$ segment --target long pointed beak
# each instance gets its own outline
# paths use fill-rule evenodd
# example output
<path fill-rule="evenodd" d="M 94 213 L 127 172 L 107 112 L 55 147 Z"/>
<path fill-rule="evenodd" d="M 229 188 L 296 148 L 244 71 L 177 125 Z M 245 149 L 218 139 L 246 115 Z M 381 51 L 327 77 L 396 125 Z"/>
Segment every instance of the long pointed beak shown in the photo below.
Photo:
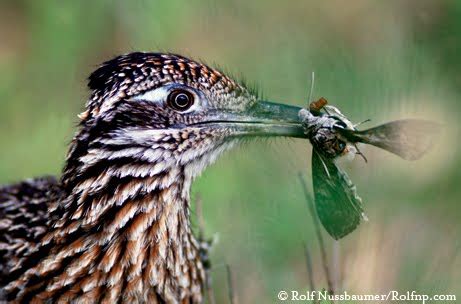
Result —
<path fill-rule="evenodd" d="M 233 128 L 233 136 L 280 136 L 302 138 L 306 138 L 298 113 L 301 109 L 300 107 L 265 101 L 260 101 L 244 112 L 221 112 L 211 116 L 206 123 L 211 123 L 216 126 L 220 125 Z"/>

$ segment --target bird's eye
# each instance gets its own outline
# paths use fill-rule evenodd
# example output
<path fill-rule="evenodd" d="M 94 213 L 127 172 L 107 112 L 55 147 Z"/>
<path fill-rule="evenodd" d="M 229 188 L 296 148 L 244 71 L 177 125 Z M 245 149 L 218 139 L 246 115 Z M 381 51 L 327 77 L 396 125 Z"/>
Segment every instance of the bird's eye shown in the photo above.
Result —
<path fill-rule="evenodd" d="M 188 110 L 194 103 L 194 96 L 189 92 L 185 90 L 174 90 L 168 95 L 167 100 L 168 105 L 173 109 L 177 111 L 181 111 L 182 112 Z"/>

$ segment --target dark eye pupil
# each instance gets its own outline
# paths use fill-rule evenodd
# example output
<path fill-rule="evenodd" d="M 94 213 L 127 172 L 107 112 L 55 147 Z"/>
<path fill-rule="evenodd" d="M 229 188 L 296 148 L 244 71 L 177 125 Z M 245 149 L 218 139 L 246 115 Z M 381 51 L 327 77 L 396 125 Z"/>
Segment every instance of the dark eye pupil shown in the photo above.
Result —
<path fill-rule="evenodd" d="M 184 90 L 176 90 L 171 93 L 168 97 L 168 105 L 172 108 L 177 111 L 184 111 L 188 109 L 192 106 L 194 102 L 192 94 Z"/>
<path fill-rule="evenodd" d="M 181 108 L 187 107 L 189 103 L 189 98 L 186 94 L 182 93 L 181 93 L 176 96 L 175 101 L 176 105 Z"/>

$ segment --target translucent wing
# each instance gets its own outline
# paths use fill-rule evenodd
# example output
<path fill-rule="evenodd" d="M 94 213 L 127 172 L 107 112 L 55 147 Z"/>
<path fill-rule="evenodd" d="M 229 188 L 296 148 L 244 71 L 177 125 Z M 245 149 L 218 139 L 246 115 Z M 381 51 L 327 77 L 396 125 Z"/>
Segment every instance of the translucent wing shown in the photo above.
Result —
<path fill-rule="evenodd" d="M 418 159 L 428 151 L 440 129 L 440 125 L 436 123 L 423 120 L 408 119 L 390 122 L 370 129 L 362 131 L 358 131 L 346 129 L 337 129 L 348 141 L 356 142 L 360 142 L 373 145 L 393 153 L 407 160 L 414 160 Z"/>
<path fill-rule="evenodd" d="M 315 200 L 317 213 L 324 227 L 331 236 L 336 239 L 340 239 L 356 229 L 362 218 L 365 218 L 360 197 L 357 195 L 355 187 L 345 172 L 340 169 L 332 159 L 324 157 L 314 148 L 312 156 L 313 186 Z"/>

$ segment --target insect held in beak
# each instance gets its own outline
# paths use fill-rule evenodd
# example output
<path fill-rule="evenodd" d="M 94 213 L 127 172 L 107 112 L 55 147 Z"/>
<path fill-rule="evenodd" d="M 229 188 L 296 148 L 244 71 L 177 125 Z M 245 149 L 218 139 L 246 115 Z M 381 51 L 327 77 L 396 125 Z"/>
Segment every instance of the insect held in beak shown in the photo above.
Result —
<path fill-rule="evenodd" d="M 303 109 L 298 113 L 305 127 L 305 133 L 313 146 L 312 159 L 312 172 L 314 196 L 317 213 L 324 227 L 333 238 L 340 239 L 355 230 L 362 220 L 368 220 L 363 210 L 361 198 L 357 194 L 356 188 L 346 173 L 337 165 L 336 160 L 343 157 L 353 158 L 357 154 L 361 155 L 366 162 L 367 158 L 359 150 L 358 144 L 369 144 L 391 152 L 407 160 L 416 160 L 423 156 L 431 147 L 435 136 L 441 127 L 436 123 L 423 120 L 407 119 L 390 122 L 376 127 L 361 131 L 356 128 L 363 123 L 354 124 L 334 106 L 329 105 L 325 97 L 310 103 L 308 109 Z"/>

